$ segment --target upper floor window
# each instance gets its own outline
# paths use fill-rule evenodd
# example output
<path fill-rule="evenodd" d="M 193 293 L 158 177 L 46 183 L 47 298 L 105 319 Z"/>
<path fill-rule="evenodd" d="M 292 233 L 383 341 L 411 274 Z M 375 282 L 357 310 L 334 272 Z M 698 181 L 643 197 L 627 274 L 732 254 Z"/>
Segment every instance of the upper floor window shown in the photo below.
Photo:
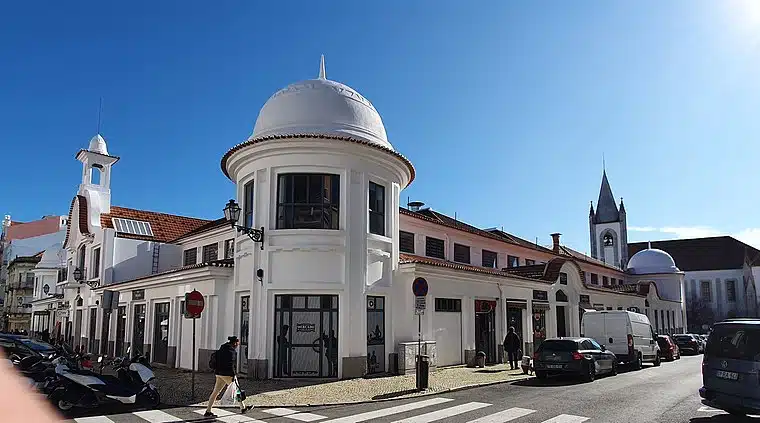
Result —
<path fill-rule="evenodd" d="M 431 237 L 426 237 L 426 256 L 438 258 L 445 259 L 445 253 L 444 242 L 443 240 Z"/>
<path fill-rule="evenodd" d="M 369 229 L 370 233 L 385 236 L 385 187 L 373 182 L 369 182 Z"/>
<path fill-rule="evenodd" d="M 602 277 L 603 281 L 603 286 L 607 286 L 609 285 L 609 281 L 607 276 L 604 276 Z"/>
<path fill-rule="evenodd" d="M 243 194 L 243 216 L 244 218 L 243 223 L 245 226 L 250 228 L 253 227 L 254 196 L 254 181 L 250 181 L 244 185 Z"/>
<path fill-rule="evenodd" d="M 515 267 L 519 267 L 519 257 L 515 256 L 508 255 L 507 266 L 509 268 Z"/>
<path fill-rule="evenodd" d="M 613 286 L 616 285 L 616 278 L 612 277 L 610 279 L 611 286 L 612 284 Z"/>
<path fill-rule="evenodd" d="M 278 194 L 277 229 L 339 229 L 339 215 L 340 179 L 339 175 L 327 174 L 280 174 L 278 184 Z"/>
<path fill-rule="evenodd" d="M 197 263 L 197 248 L 193 248 L 184 251 L 183 262 L 183 266 L 193 265 Z"/>
<path fill-rule="evenodd" d="M 726 282 L 726 286 L 727 300 L 730 302 L 736 302 L 736 290 L 735 281 L 733 280 L 727 280 Z"/>
<path fill-rule="evenodd" d="M 525 262 L 526 266 L 535 265 L 535 260 L 531 259 L 525 259 Z"/>
<path fill-rule="evenodd" d="M 470 254 L 470 248 L 471 247 L 455 243 L 454 244 L 454 261 L 462 263 L 470 264 L 471 259 Z"/>
<path fill-rule="evenodd" d="M 590 275 L 591 284 L 596 285 L 600 284 L 599 283 L 598 278 L 598 274 L 592 273 Z"/>
<path fill-rule="evenodd" d="M 214 243 L 203 246 L 202 253 L 202 262 L 207 263 L 218 259 L 218 243 Z"/>
<path fill-rule="evenodd" d="M 100 267 L 100 253 L 101 249 L 99 248 L 95 248 L 92 252 L 92 266 L 91 277 L 93 278 L 97 278 L 99 277 Z"/>
<path fill-rule="evenodd" d="M 482 252 L 482 266 L 490 268 L 498 268 L 497 257 L 497 253 L 492 251 L 487 250 L 483 249 Z"/>
<path fill-rule="evenodd" d="M 710 303 L 712 300 L 711 281 L 701 281 L 701 298 Z"/>
<path fill-rule="evenodd" d="M 234 256 L 234 239 L 229 239 L 224 241 L 224 258 L 226 259 L 233 258 Z"/>
<path fill-rule="evenodd" d="M 83 271 L 85 267 L 86 259 L 86 247 L 84 244 L 80 246 L 78 254 L 78 268 Z"/>
<path fill-rule="evenodd" d="M 614 246 L 614 240 L 612 234 L 608 233 L 606 233 L 603 238 L 603 242 L 605 247 L 610 246 Z"/>
<path fill-rule="evenodd" d="M 559 281 L 560 284 L 567 285 L 568 283 L 568 274 L 563 272 L 560 272 Z"/>
<path fill-rule="evenodd" d="M 401 252 L 409 253 L 414 254 L 415 252 L 415 235 L 412 233 L 403 231 L 399 231 L 399 248 Z"/>
<path fill-rule="evenodd" d="M 57 282 L 63 282 L 67 280 L 67 268 L 62 268 L 58 270 L 58 275 Z"/>

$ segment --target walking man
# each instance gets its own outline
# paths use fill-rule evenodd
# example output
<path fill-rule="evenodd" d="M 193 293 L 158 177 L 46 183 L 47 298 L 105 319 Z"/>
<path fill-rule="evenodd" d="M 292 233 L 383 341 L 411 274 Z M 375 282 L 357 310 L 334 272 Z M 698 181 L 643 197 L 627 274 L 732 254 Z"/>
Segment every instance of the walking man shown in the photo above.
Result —
<path fill-rule="evenodd" d="M 239 339 L 235 336 L 230 336 L 227 343 L 222 344 L 216 352 L 213 360 L 215 377 L 215 386 L 209 398 L 207 408 L 204 417 L 217 417 L 211 410 L 218 395 L 224 388 L 232 383 L 236 374 L 235 367 L 235 351 L 239 344 Z M 241 413 L 247 412 L 250 408 L 241 403 Z"/>
<path fill-rule="evenodd" d="M 515 332 L 514 326 L 513 328 L 512 326 L 508 328 L 508 332 L 505 337 L 503 345 L 505 350 L 508 355 L 508 360 L 512 371 L 518 367 L 518 353 L 520 346 L 521 341 L 519 337 Z"/>

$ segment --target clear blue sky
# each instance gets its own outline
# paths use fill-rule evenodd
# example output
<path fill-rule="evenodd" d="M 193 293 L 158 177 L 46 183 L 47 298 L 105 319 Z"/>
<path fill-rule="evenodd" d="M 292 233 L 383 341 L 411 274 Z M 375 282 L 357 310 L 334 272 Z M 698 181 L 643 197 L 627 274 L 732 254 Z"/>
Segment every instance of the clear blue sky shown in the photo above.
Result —
<path fill-rule="evenodd" d="M 288 7 L 261 1 L 155 1 L 105 2 L 7 2 L 0 13 L 0 136 L 3 171 L 0 211 L 23 221 L 49 214 L 66 214 L 80 179 L 80 166 L 73 156 L 96 132 L 98 99 L 104 97 L 102 129 L 111 153 L 122 157 L 112 173 L 112 204 L 216 219 L 234 187 L 220 172 L 219 161 L 226 150 L 250 135 L 259 109 L 272 93 L 289 83 L 317 76 L 319 55 L 326 54 L 328 78 L 349 84 L 373 102 L 383 118 L 392 144 L 415 164 L 419 177 L 403 194 L 478 226 L 502 226 L 511 233 L 548 244 L 550 232 L 562 231 L 564 244 L 588 251 L 587 207 L 599 194 L 603 152 L 614 195 L 625 199 L 630 225 L 650 231 L 631 231 L 631 241 L 706 233 L 755 234 L 758 240 L 758 152 L 760 128 L 760 1 L 602 1 L 577 2 L 302 1 Z"/>

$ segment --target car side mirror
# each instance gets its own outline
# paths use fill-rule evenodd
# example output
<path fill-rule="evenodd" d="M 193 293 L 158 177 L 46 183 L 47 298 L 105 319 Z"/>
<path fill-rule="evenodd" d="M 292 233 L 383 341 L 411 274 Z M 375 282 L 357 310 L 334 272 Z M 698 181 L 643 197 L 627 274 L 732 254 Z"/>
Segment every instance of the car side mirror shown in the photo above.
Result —
<path fill-rule="evenodd" d="M 98 363 L 101 363 L 103 360 L 103 356 L 99 356 L 98 359 Z"/>
<path fill-rule="evenodd" d="M 606 347 L 605 345 L 601 345 L 600 349 L 603 353 L 604 352 L 606 351 Z"/>

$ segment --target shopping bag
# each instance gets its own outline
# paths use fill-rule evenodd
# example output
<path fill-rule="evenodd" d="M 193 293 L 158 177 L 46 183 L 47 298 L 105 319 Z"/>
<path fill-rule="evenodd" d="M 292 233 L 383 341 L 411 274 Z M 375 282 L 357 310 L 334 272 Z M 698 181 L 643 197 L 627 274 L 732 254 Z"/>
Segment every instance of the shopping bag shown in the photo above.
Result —
<path fill-rule="evenodd" d="M 232 407 L 237 405 L 237 392 L 238 386 L 235 378 L 231 383 L 225 387 L 218 402 L 214 405 L 221 407 Z"/>

